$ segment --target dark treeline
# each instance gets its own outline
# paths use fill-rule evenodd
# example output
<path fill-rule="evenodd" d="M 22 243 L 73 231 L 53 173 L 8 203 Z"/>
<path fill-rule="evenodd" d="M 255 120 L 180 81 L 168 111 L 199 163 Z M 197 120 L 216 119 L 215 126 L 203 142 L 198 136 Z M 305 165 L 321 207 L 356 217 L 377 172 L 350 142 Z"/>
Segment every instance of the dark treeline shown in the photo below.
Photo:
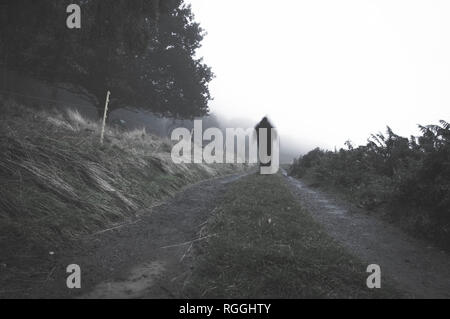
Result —
<path fill-rule="evenodd" d="M 183 0 L 85 0 L 76 2 L 81 8 L 81 29 L 69 29 L 66 25 L 66 20 L 70 14 L 66 12 L 66 7 L 74 1 L 55 0 L 16 0 L 0 2 L 0 27 L 1 31 L 0 44 L 0 63 L 9 69 L 14 70 L 56 86 L 62 86 L 83 95 L 96 105 L 100 113 L 108 90 L 112 91 L 112 108 L 131 106 L 146 109 L 160 114 L 178 117 L 192 117 L 207 114 L 210 97 L 208 85 L 213 76 L 211 69 L 195 56 L 205 33 L 195 21 L 190 6 L 185 4 Z"/>
<path fill-rule="evenodd" d="M 388 218 L 412 231 L 417 232 L 450 248 L 450 124 L 441 120 L 439 125 L 420 126 L 421 135 L 417 137 L 411 136 L 410 139 L 396 135 L 388 126 L 386 135 L 381 134 L 372 135 L 365 146 L 353 147 L 350 142 L 346 143 L 347 149 L 341 149 L 337 151 L 325 151 L 317 148 L 295 161 L 291 169 L 291 174 L 305 179 L 323 186 L 328 186 L 349 196 L 360 205 L 368 209 L 385 213 Z"/>

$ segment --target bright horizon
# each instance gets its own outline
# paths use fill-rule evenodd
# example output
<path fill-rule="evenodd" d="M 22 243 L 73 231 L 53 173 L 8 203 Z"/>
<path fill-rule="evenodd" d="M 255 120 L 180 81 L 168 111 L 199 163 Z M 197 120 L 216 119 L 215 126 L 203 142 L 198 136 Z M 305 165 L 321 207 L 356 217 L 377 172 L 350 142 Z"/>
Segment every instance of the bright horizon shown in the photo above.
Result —
<path fill-rule="evenodd" d="M 450 1 L 370 1 L 366 0 L 342 1 L 305 1 L 283 0 L 279 1 L 251 0 L 189 0 L 197 20 L 208 33 L 198 53 L 213 70 L 216 76 L 210 86 L 214 100 L 209 104 L 212 112 L 226 119 L 247 119 L 255 122 L 268 115 L 282 135 L 302 149 L 308 150 L 318 146 L 329 149 L 342 147 L 348 138 L 355 144 L 364 144 L 371 133 L 384 132 L 387 124 L 398 134 L 405 136 L 418 134 L 417 124 L 435 124 L 441 119 L 450 120 Z"/>

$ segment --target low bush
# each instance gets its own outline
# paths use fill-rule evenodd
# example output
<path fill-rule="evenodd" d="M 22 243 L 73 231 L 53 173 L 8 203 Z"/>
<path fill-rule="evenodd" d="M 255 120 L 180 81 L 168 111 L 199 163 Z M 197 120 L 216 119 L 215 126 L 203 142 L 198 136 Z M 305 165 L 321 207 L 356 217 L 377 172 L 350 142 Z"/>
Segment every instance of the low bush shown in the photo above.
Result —
<path fill-rule="evenodd" d="M 291 175 L 309 180 L 324 186 L 331 187 L 344 193 L 360 205 L 371 210 L 381 210 L 386 213 L 390 219 L 403 225 L 413 232 L 419 233 L 431 239 L 448 248 L 450 247 L 450 124 L 441 120 L 439 125 L 419 126 L 421 130 L 421 136 L 407 138 L 399 136 L 388 127 L 386 134 L 380 134 L 372 135 L 365 146 L 354 147 L 347 141 L 347 149 L 341 149 L 333 152 L 324 150 L 318 148 L 295 160 L 290 170 Z"/>

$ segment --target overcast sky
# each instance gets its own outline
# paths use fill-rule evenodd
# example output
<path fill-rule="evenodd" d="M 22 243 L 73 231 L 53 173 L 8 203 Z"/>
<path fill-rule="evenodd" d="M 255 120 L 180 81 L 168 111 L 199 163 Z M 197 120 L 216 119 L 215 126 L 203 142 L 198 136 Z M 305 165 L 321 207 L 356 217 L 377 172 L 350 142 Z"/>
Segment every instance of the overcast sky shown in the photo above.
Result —
<path fill-rule="evenodd" d="M 289 136 L 306 148 L 317 146 L 331 149 L 342 146 L 348 138 L 357 144 L 364 143 L 370 134 L 385 130 L 387 124 L 401 135 L 417 134 L 417 124 L 434 124 L 440 119 L 450 120 L 450 1 L 420 1 L 404 0 L 372 1 L 364 0 L 344 1 L 332 0 L 310 1 L 288 0 L 189 0 L 197 20 L 208 33 L 199 53 L 212 68 L 217 77 L 210 85 L 215 100 L 211 103 L 211 111 L 227 118 L 246 118 L 256 121 L 267 113 L 284 136 Z"/>

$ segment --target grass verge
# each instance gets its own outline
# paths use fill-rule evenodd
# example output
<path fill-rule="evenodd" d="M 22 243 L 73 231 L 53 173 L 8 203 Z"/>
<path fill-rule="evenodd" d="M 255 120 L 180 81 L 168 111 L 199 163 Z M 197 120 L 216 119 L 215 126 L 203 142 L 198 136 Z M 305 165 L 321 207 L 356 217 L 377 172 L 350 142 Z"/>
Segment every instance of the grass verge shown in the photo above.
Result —
<path fill-rule="evenodd" d="M 366 285 L 367 274 L 365 265 L 348 253 L 333 240 L 325 232 L 299 204 L 291 193 L 283 178 L 278 175 L 266 176 L 252 175 L 231 185 L 224 196 L 222 202 L 206 225 L 202 235 L 207 239 L 197 242 L 194 247 L 195 265 L 193 272 L 185 287 L 185 295 L 192 298 L 393 298 L 401 295 L 392 288 L 383 284 L 381 289 L 369 290 Z"/>

